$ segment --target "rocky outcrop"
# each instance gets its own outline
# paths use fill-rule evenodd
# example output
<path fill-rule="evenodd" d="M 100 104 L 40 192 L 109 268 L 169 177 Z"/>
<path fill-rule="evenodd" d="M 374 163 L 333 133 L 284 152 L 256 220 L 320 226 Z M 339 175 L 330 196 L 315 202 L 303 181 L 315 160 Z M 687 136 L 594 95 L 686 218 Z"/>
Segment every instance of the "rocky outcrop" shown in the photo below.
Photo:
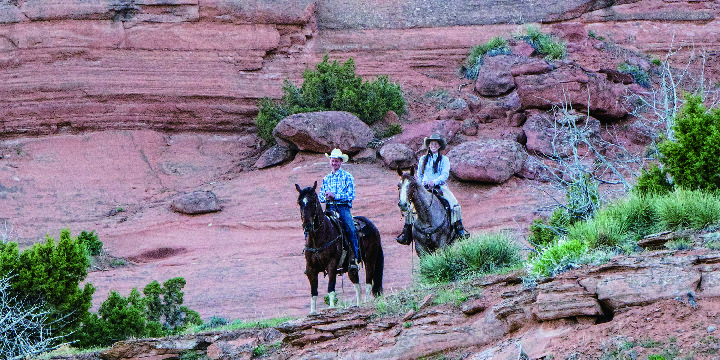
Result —
<path fill-rule="evenodd" d="M 589 73 L 572 64 L 563 64 L 557 69 L 545 74 L 529 75 L 523 75 L 515 78 L 521 105 L 524 109 L 531 108 L 549 109 L 554 106 L 566 107 L 588 112 L 595 117 L 611 119 L 618 119 L 627 117 L 629 108 L 623 100 L 627 94 L 627 90 L 623 85 L 608 80 L 606 74 Z"/>
<path fill-rule="evenodd" d="M 341 359 L 364 358 L 383 358 L 412 359 L 461 350 L 470 358 L 485 359 L 482 354 L 496 351 L 506 336 L 531 345 L 536 331 L 545 335 L 537 341 L 548 342 L 547 336 L 559 336 L 600 323 L 610 324 L 627 313 L 642 306 L 650 306 L 657 313 L 669 300 L 680 306 L 697 307 L 698 302 L 712 303 L 720 295 L 715 289 L 720 280 L 716 274 L 720 267 L 720 254 L 709 252 L 695 255 L 662 251 L 637 256 L 616 258 L 604 265 L 573 270 L 552 278 L 540 279 L 535 287 L 522 287 L 521 272 L 479 279 L 467 285 L 482 288 L 482 295 L 469 300 L 463 305 L 436 305 L 437 296 L 428 294 L 404 315 L 376 318 L 374 307 L 330 310 L 284 323 L 271 330 L 247 330 L 224 333 L 206 333 L 161 339 L 136 340 L 120 342 L 99 354 L 102 359 L 139 359 L 155 356 L 160 358 L 192 351 L 213 359 L 248 358 L 256 347 L 271 348 L 268 344 L 282 342 L 284 346 L 265 356 L 274 359 L 322 358 L 326 355 Z M 533 358 L 540 358 L 544 347 L 535 344 L 525 350 L 535 354 Z M 705 311 L 713 312 L 714 307 L 710 306 Z M 543 324 L 553 329 L 550 333 Z"/>
<path fill-rule="evenodd" d="M 713 53 L 720 43 L 718 10 L 701 1 L 630 0 L 611 2 L 580 0 L 526 4 L 494 1 L 426 2 L 371 4 L 360 1 L 312 0 L 291 1 L 179 0 L 160 1 L 61 0 L 50 3 L 38 1 L 0 1 L 0 78 L 4 85 L 0 90 L 0 132 L 5 135 L 22 134 L 31 135 L 83 130 L 128 129 L 231 131 L 246 133 L 253 131 L 258 100 L 265 96 L 279 98 L 283 79 L 298 83 L 304 70 L 328 52 L 341 59 L 353 57 L 360 75 L 368 76 L 384 74 L 407 87 L 440 87 L 445 81 L 452 81 L 469 48 L 495 36 L 510 34 L 517 30 L 516 23 L 539 21 L 556 24 L 548 28 L 576 43 L 568 51 L 587 52 L 588 32 L 612 39 L 616 44 L 662 56 L 672 46 L 693 45 Z M 580 66 L 595 72 L 609 65 L 596 66 L 600 60 L 614 55 L 615 50 L 585 57 Z M 579 96 L 589 86 L 591 92 L 617 91 L 591 79 L 586 83 L 579 83 L 569 90 Z M 718 60 L 711 56 L 706 63 L 709 75 L 714 75 Z M 688 58 L 690 51 L 682 50 L 677 55 L 680 64 Z M 525 79 L 525 84 L 544 83 L 544 79 Z M 514 47 L 517 54 L 529 56 L 531 52 Z M 536 100 L 521 96 L 525 104 Z M 619 116 L 617 112 L 607 112 L 608 117 Z"/>
<path fill-rule="evenodd" d="M 101 360 L 145 359 L 173 359 L 184 355 L 202 353 L 208 358 L 213 360 L 228 359 L 249 359 L 253 357 L 253 352 L 257 346 L 278 340 L 282 335 L 275 329 L 253 329 L 249 330 L 240 330 L 225 332 L 209 332 L 165 338 L 130 340 L 117 342 L 109 349 L 102 351 L 98 354 Z"/>

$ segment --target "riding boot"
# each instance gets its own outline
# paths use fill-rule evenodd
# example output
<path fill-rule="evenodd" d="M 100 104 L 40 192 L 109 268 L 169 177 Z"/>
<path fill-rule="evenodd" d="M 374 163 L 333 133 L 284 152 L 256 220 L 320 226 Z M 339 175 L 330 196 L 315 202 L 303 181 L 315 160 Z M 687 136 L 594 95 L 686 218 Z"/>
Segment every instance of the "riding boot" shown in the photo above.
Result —
<path fill-rule="evenodd" d="M 412 229 L 413 225 L 411 224 L 405 224 L 402 233 L 397 236 L 395 240 L 399 243 L 403 245 L 409 245 L 412 241 Z"/>
<path fill-rule="evenodd" d="M 354 249 L 352 249 L 349 253 L 350 257 L 348 261 L 348 270 L 358 270 L 359 266 L 356 255 Z"/>
<path fill-rule="evenodd" d="M 465 230 L 463 225 L 462 220 L 458 220 L 453 224 L 456 232 L 459 238 L 463 239 L 469 237 L 469 233 Z"/>

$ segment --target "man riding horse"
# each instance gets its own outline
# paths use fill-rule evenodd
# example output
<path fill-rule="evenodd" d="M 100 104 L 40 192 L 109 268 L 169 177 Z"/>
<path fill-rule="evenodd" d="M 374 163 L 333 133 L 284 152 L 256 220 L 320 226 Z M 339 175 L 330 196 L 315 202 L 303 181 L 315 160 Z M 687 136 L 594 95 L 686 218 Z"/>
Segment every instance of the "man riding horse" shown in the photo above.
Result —
<path fill-rule="evenodd" d="M 418 181 L 429 190 L 434 190 L 443 197 L 447 201 L 450 208 L 450 218 L 458 237 L 463 238 L 470 236 L 463 227 L 461 207 L 453 194 L 449 189 L 446 182 L 449 176 L 450 162 L 448 157 L 439 153 L 446 148 L 447 144 L 446 140 L 440 135 L 434 134 L 424 139 L 424 147 L 428 152 L 420 158 L 418 166 L 417 177 Z M 416 218 L 414 213 L 414 209 L 410 206 L 403 214 L 405 218 L 405 224 L 402 233 L 396 237 L 396 241 L 401 244 L 407 245 L 412 242 L 412 231 Z"/>
<path fill-rule="evenodd" d="M 331 172 L 324 177 L 319 194 L 319 198 L 322 203 L 326 203 L 326 211 L 329 210 L 337 212 L 342 223 L 345 231 L 352 245 L 349 264 L 349 270 L 358 270 L 358 263 L 357 261 L 359 253 L 358 241 L 355 227 L 353 217 L 351 213 L 352 203 L 355 198 L 355 186 L 354 179 L 351 174 L 341 168 L 342 163 L 348 161 L 349 157 L 339 149 L 333 149 L 330 155 L 326 154 L 330 159 Z"/>

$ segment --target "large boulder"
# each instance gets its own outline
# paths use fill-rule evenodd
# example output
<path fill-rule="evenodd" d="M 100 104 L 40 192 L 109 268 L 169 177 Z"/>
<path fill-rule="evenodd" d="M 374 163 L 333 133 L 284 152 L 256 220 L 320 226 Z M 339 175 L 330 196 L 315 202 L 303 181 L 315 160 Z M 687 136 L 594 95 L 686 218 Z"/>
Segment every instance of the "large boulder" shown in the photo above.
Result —
<path fill-rule="evenodd" d="M 481 95 L 486 96 L 497 96 L 505 94 L 516 87 L 513 76 L 511 73 L 511 68 L 517 61 L 516 56 L 508 55 L 500 55 L 492 57 L 486 56 L 477 78 L 475 85 L 475 91 Z"/>
<path fill-rule="evenodd" d="M 549 109 L 554 106 L 569 107 L 584 112 L 589 111 L 591 116 L 611 120 L 624 118 L 629 114 L 624 99 L 626 89 L 623 84 L 611 82 L 605 74 L 586 72 L 578 66 L 570 63 L 562 65 L 553 71 L 546 73 L 515 76 L 515 82 L 521 105 L 523 109 Z"/>
<path fill-rule="evenodd" d="M 294 149 L 322 153 L 330 152 L 333 148 L 338 148 L 345 153 L 356 153 L 366 148 L 368 144 L 374 137 L 373 130 L 356 116 L 348 112 L 332 111 L 295 114 L 287 117 L 278 123 L 273 131 L 273 135 L 280 144 Z"/>
<path fill-rule="evenodd" d="M 399 143 L 385 144 L 380 150 L 380 154 L 386 166 L 387 166 L 391 169 L 404 168 L 408 168 L 414 166 L 417 162 L 416 154 L 408 145 Z"/>
<path fill-rule="evenodd" d="M 221 207 L 218 202 L 216 194 L 211 191 L 194 191 L 196 192 L 186 193 L 181 195 L 174 199 L 171 204 L 171 209 L 176 212 L 192 215 L 221 211 Z"/>
<path fill-rule="evenodd" d="M 291 148 L 280 145 L 275 145 L 264 152 L 257 160 L 254 165 L 256 168 L 261 169 L 281 164 L 294 158 L 295 152 Z"/>
<path fill-rule="evenodd" d="M 447 154 L 451 161 L 451 171 L 458 179 L 500 184 L 503 183 L 516 173 L 521 170 L 527 156 L 522 147 L 519 143 L 508 140 L 488 140 L 484 141 L 478 141 L 466 142 L 455 147 Z"/>

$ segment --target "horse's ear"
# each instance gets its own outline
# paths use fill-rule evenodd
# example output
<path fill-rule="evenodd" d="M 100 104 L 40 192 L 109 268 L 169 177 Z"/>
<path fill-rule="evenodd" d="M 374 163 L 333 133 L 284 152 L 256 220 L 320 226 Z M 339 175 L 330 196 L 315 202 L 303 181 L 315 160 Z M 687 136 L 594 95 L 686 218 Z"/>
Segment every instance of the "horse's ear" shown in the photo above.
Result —
<path fill-rule="evenodd" d="M 313 188 L 312 188 L 314 192 L 316 190 L 317 186 L 317 181 L 315 181 L 314 184 Z"/>
<path fill-rule="evenodd" d="M 415 176 L 415 168 L 414 166 L 410 168 L 410 174 L 411 176 Z"/>
<path fill-rule="evenodd" d="M 298 192 L 300 193 L 301 191 L 301 189 L 298 184 L 295 184 L 295 186 Z"/>
<path fill-rule="evenodd" d="M 403 173 L 401 168 L 399 166 L 395 169 L 397 170 L 397 174 L 401 177 L 402 177 Z"/>

